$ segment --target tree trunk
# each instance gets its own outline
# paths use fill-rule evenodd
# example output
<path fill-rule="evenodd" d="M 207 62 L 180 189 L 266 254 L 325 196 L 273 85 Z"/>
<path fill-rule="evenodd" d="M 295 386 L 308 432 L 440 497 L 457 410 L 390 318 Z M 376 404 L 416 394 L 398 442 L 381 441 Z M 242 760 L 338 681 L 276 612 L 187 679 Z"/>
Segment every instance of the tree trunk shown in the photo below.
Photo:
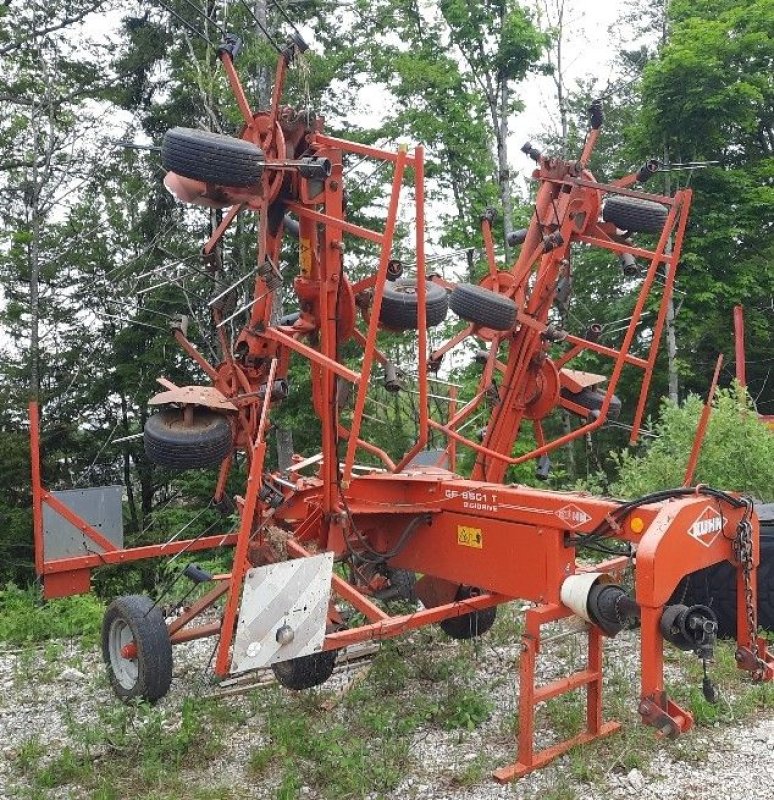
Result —
<path fill-rule="evenodd" d="M 32 238 L 29 249 L 29 264 L 30 323 L 30 398 L 39 402 L 40 398 L 39 329 L 39 319 L 40 315 L 39 302 L 40 252 L 40 212 L 38 207 L 37 188 L 32 211 Z"/>
<path fill-rule="evenodd" d="M 261 66 L 257 75 L 257 84 L 258 104 L 259 108 L 268 108 L 270 104 L 272 94 L 271 75 L 269 68 L 265 66 Z M 265 30 L 268 30 L 268 5 L 267 0 L 255 0 L 254 7 L 254 11 L 256 19 Z M 256 22 L 256 35 L 260 38 L 264 38 L 264 34 Z"/>
<path fill-rule="evenodd" d="M 511 186 L 507 144 L 509 132 L 508 119 L 509 91 L 507 79 L 503 75 L 500 79 L 500 112 L 499 129 L 497 138 L 498 178 L 503 213 L 504 255 L 504 260 L 507 265 L 510 260 L 510 249 L 508 245 L 508 236 L 512 231 L 512 213 L 513 206 L 511 192 Z"/>
<path fill-rule="evenodd" d="M 278 427 L 275 429 L 276 435 L 276 442 L 278 465 L 279 470 L 283 471 L 291 465 L 294 453 L 293 432 L 291 428 L 282 428 Z"/>
<path fill-rule="evenodd" d="M 677 365 L 677 348 L 674 299 L 672 295 L 668 301 L 665 323 L 666 333 L 666 344 L 668 368 L 668 398 L 674 403 L 678 403 L 679 393 L 679 385 Z M 667 168 L 664 172 L 665 195 L 670 196 L 671 190 L 670 173 L 668 169 L 670 156 L 668 149 L 665 144 L 664 151 L 664 163 Z M 665 283 L 671 270 L 676 270 L 677 265 L 665 264 Z M 672 251 L 672 237 L 670 236 L 667 242 L 665 252 L 670 255 Z"/>
<path fill-rule="evenodd" d="M 28 199 L 31 221 L 31 239 L 28 251 L 30 315 L 30 399 L 39 402 L 40 398 L 39 328 L 40 311 L 39 304 L 40 248 L 41 223 L 40 202 L 41 187 L 38 168 L 39 122 L 33 109 L 31 122 L 33 127 L 32 166 L 32 185 L 29 191 Z"/>
<path fill-rule="evenodd" d="M 136 504 L 133 487 L 130 451 L 129 442 L 123 443 L 123 470 L 124 484 L 127 495 L 127 501 L 131 520 L 132 532 L 139 532 L 140 530 Z M 122 423 L 125 437 L 130 435 L 130 428 L 128 416 L 128 406 L 125 394 L 121 392 L 121 401 Z"/>

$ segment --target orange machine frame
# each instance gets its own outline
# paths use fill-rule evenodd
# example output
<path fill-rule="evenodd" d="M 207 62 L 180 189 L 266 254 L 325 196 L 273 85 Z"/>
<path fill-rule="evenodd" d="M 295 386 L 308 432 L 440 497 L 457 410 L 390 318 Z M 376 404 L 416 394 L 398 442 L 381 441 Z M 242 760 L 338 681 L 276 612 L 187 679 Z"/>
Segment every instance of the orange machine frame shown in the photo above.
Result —
<path fill-rule="evenodd" d="M 211 366 L 178 328 L 172 334 L 231 404 L 235 443 L 247 455 L 249 473 L 242 497 L 236 498 L 240 521 L 238 533 L 119 550 L 53 496 L 41 482 L 38 408 L 30 405 L 36 568 L 49 598 L 88 590 L 91 570 L 97 566 L 227 545 L 235 547 L 231 572 L 214 577 L 211 590 L 167 626 L 173 644 L 218 634 L 215 674 L 226 677 L 246 569 L 273 559 L 266 535 L 270 524 L 288 531 L 287 552 L 292 559 L 325 549 L 344 561 L 365 544 L 373 552 L 389 554 L 387 565 L 422 573 L 432 586 L 435 602 L 411 614 L 391 615 L 372 600 L 368 587 L 333 574 L 332 593 L 362 613 L 366 623 L 326 635 L 325 650 L 389 636 L 521 598 L 536 604 L 526 614 L 520 670 L 518 761 L 497 771 L 497 780 L 510 780 L 539 767 L 569 747 L 613 732 L 618 724 L 602 720 L 602 634 L 596 626 L 588 625 L 588 667 L 548 686 L 534 686 L 542 625 L 573 613 L 560 601 L 562 583 L 587 569 L 575 557 L 589 535 L 636 549 L 635 598 L 641 614 L 641 686 L 639 710 L 643 720 L 672 736 L 692 728 L 692 715 L 669 699 L 664 682 L 661 615 L 679 581 L 690 572 L 726 560 L 736 563 L 733 543 L 747 508 L 730 496 L 709 500 L 700 487 L 627 505 L 614 500 L 502 484 L 506 466 L 541 455 L 602 425 L 624 365 L 639 366 L 645 376 L 631 435 L 637 436 L 687 221 L 690 191 L 666 198 L 632 190 L 634 174 L 608 185 L 596 182 L 587 167 L 600 127 L 593 127 L 577 163 L 536 155 L 537 204 L 521 252 L 511 270 L 501 270 L 495 262 L 490 217 L 483 221 L 488 270 L 482 285 L 515 300 L 519 310 L 513 330 L 493 333 L 471 324 L 436 351 L 429 354 L 425 308 L 424 154 L 422 147 L 391 152 L 323 135 L 320 120 L 299 128 L 296 115 L 279 106 L 285 70 L 296 52 L 291 42 L 279 62 L 271 110 L 253 114 L 226 49 L 219 53 L 245 122 L 241 137 L 262 147 L 267 165 L 260 185 L 249 191 L 201 185 L 192 189 L 209 202 L 232 207 L 203 250 L 208 257 L 240 210 L 259 212 L 258 265 L 278 263 L 283 232 L 269 227 L 269 211 L 277 206 L 298 216 L 302 274 L 294 281 L 302 312 L 292 325 L 271 324 L 272 288 L 259 268 L 248 320 L 233 346 L 220 326 L 224 363 Z M 359 436 L 373 363 L 387 360 L 377 346 L 380 306 L 389 272 L 401 192 L 410 172 L 415 196 L 419 421 L 419 439 L 399 462 Z M 578 241 L 650 260 L 631 319 L 619 348 L 568 334 L 560 339 L 570 347 L 557 356 L 549 316 L 560 268 L 568 268 L 570 244 Z M 302 461 L 284 473 L 281 504 L 270 507 L 258 497 L 265 480 L 266 440 L 275 381 L 286 375 L 291 352 L 311 362 L 314 407 L 322 428 L 322 452 L 316 475 L 306 477 Z M 614 365 L 599 417 L 553 442 L 546 442 L 539 421 L 559 402 L 557 376 L 564 365 L 586 349 L 610 357 Z M 491 342 L 486 365 L 475 398 L 443 421 L 430 418 L 427 374 L 433 362 L 468 335 Z M 376 159 L 394 167 L 384 230 L 375 231 L 347 222 L 343 203 L 344 153 Z M 598 218 L 601 199 L 609 193 L 655 200 L 670 208 L 655 249 L 638 248 Z M 583 686 L 587 692 L 587 722 L 580 735 L 535 753 L 533 740 L 535 704 Z M 760 679 L 774 678 L 774 659 L 762 639 L 749 634 L 742 565 L 738 563 L 738 663 Z M 65 559 L 46 559 L 43 545 L 43 505 L 77 526 L 95 552 Z M 428 445 L 433 429 L 447 436 L 449 455 L 459 443 L 477 452 L 473 478 L 468 481 L 440 467 L 414 466 L 411 460 Z M 630 352 L 646 300 L 660 265 L 669 267 L 649 351 L 644 359 Z M 378 267 L 372 276 L 349 282 L 343 262 L 344 236 L 357 236 L 379 245 Z M 485 399 L 495 373 L 503 376 L 483 443 L 465 438 L 458 428 Z M 302 153 L 329 160 L 332 169 L 322 185 L 314 185 L 295 170 L 292 159 Z M 341 379 L 357 386 L 349 429 L 340 420 L 335 395 Z M 510 454 L 523 419 L 534 423 L 538 447 L 522 457 Z M 341 362 L 338 347 L 348 338 L 363 346 L 359 369 Z M 383 469 L 354 470 L 358 449 L 380 458 Z M 758 524 L 753 514 L 752 593 L 755 606 L 755 568 L 759 561 Z M 203 612 L 221 600 L 224 604 L 220 622 L 197 622 Z M 222 467 L 214 497 L 222 498 L 231 457 Z M 619 571 L 630 559 L 622 557 L 594 569 Z M 457 588 L 477 587 L 468 599 L 455 600 Z M 363 311 L 365 330 L 357 328 L 356 309 Z M 709 531 L 698 524 L 712 516 Z"/>

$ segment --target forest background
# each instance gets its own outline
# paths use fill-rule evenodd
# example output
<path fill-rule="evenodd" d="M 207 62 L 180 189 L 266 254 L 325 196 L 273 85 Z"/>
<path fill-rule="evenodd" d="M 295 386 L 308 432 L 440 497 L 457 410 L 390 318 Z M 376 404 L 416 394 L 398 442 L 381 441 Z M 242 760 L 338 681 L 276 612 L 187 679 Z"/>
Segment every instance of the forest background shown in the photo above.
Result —
<path fill-rule="evenodd" d="M 695 193 L 690 225 L 677 276 L 677 296 L 650 400 L 651 435 L 627 452 L 627 431 L 614 427 L 558 453 L 548 485 L 559 489 L 579 484 L 618 494 L 634 490 L 651 460 L 663 481 L 679 475 L 698 412 L 697 400 L 660 412 L 661 397 L 677 403 L 706 392 L 718 352 L 726 356 L 721 385 L 729 386 L 735 371 L 731 309 L 745 305 L 749 398 L 731 388 L 723 397 L 697 478 L 774 500 L 774 439 L 745 408 L 774 415 L 774 40 L 774 0 L 674 0 L 665 3 L 621 2 L 617 25 L 597 32 L 615 52 L 615 69 L 568 80 L 568 42 L 585 4 L 579 0 L 440 0 L 291 0 L 123 2 L 91 0 L 6 0 L 0 4 L 0 487 L 0 583 L 26 584 L 33 578 L 27 404 L 34 397 L 42 404 L 44 477 L 51 489 L 119 483 L 125 492 L 125 542 L 132 545 L 165 539 L 186 524 L 194 536 L 222 523 L 209 504 L 215 479 L 209 472 L 170 473 L 147 461 L 140 434 L 161 374 L 182 385 L 203 380 L 170 339 L 169 322 L 179 313 L 190 316 L 192 337 L 208 356 L 217 350 L 206 303 L 218 289 L 200 267 L 200 248 L 217 222 L 215 214 L 181 207 L 164 188 L 158 147 L 166 130 L 178 125 L 236 134 L 239 116 L 215 54 L 223 29 L 244 37 L 238 67 L 255 107 L 267 107 L 278 44 L 299 26 L 312 47 L 290 74 L 286 102 L 320 112 L 332 134 L 391 148 L 404 141 L 427 146 L 429 192 L 435 223 L 430 233 L 431 268 L 450 279 L 475 280 L 484 269 L 477 221 L 487 207 L 497 208 L 498 257 L 510 264 L 507 233 L 526 224 L 532 211 L 527 164 L 510 134 L 528 83 L 548 78 L 550 119 L 533 141 L 546 151 L 568 156 L 580 150 L 590 100 L 603 97 L 607 121 L 591 169 L 601 181 L 627 174 L 653 156 L 671 167 L 653 178 L 653 190 L 668 192 L 689 184 Z M 573 295 L 562 321 L 574 333 L 598 321 L 608 342 L 616 341 L 638 285 L 608 257 L 579 248 L 573 255 Z M 377 387 L 365 434 L 374 441 L 401 453 L 414 436 L 415 394 L 390 395 Z M 316 452 L 318 435 L 302 368 L 293 371 L 291 395 L 278 413 L 274 438 L 292 435 L 294 450 L 307 456 Z M 389 172 L 355 160 L 347 164 L 350 218 L 379 223 Z M 255 221 L 242 214 L 225 248 L 226 273 L 235 280 L 254 268 Z M 136 568 L 112 571 L 96 585 L 101 592 L 151 587 L 154 573 Z M 476 380 L 472 352 L 463 352 L 444 366 L 443 376 L 465 387 Z M 384 346 L 411 379 L 412 339 L 395 334 Z M 374 252 L 349 248 L 345 268 L 355 276 L 372 268 Z M 284 255 L 286 287 L 298 265 L 291 244 Z M 509 479 L 534 484 L 534 465 L 509 474 Z M 410 236 L 397 244 L 398 255 L 411 262 Z M 625 405 L 639 390 L 633 380 L 620 391 Z M 651 333 L 646 323 L 634 346 L 646 347 Z M 293 311 L 292 291 L 285 292 L 285 311 Z M 580 368 L 599 369 L 591 357 Z M 557 431 L 569 422 L 557 415 Z"/>

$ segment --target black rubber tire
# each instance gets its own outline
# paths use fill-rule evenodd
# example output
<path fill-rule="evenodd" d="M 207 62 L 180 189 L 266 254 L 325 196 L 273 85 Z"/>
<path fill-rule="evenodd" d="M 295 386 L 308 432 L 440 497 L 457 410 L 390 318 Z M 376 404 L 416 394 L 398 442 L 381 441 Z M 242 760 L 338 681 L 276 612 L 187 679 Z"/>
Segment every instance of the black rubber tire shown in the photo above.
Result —
<path fill-rule="evenodd" d="M 659 233 L 662 231 L 668 215 L 668 208 L 658 203 L 638 198 L 619 196 L 607 197 L 603 208 L 602 215 L 604 221 L 613 223 L 621 230 L 632 232 Z"/>
<path fill-rule="evenodd" d="M 412 279 L 400 279 L 385 282 L 379 316 L 380 324 L 385 328 L 396 331 L 416 330 L 418 326 L 418 304 L 416 290 L 417 282 Z M 426 320 L 428 328 L 436 326 L 444 321 L 448 312 L 448 296 L 445 288 L 426 280 Z"/>
<path fill-rule="evenodd" d="M 397 568 L 388 567 L 386 571 L 386 576 L 389 581 L 389 586 L 388 591 L 391 599 L 387 602 L 393 602 L 393 601 L 416 604 L 418 599 L 415 592 L 416 582 L 416 574 L 408 570 Z M 377 593 L 376 597 L 379 598 Z"/>
<path fill-rule="evenodd" d="M 333 671 L 337 655 L 337 650 L 328 650 L 272 664 L 272 669 L 279 684 L 286 688 L 297 691 L 311 688 L 320 685 L 329 679 Z"/>
<path fill-rule="evenodd" d="M 606 392 L 588 387 L 575 394 L 564 387 L 561 391 L 561 397 L 562 397 L 587 409 L 591 412 L 598 411 L 602 408 Z M 613 394 L 608 410 L 607 418 L 611 420 L 617 420 L 620 415 L 621 407 L 621 399 Z"/>
<path fill-rule="evenodd" d="M 168 692 L 172 678 L 172 646 L 162 610 L 146 595 L 127 595 L 115 599 L 108 608 L 103 619 L 102 632 L 102 649 L 109 680 L 116 695 L 124 702 L 141 699 L 151 702 L 159 700 Z M 129 634 L 137 649 L 136 659 L 121 659 L 116 652 L 116 640 Z M 123 669 L 130 665 L 136 668 L 136 678 Z"/>
<path fill-rule="evenodd" d="M 439 623 L 442 630 L 453 639 L 466 640 L 480 636 L 489 631 L 495 622 L 497 610 L 496 605 L 492 607 L 462 615 L 458 617 L 446 619 Z M 466 599 L 474 596 L 475 590 L 470 587 L 461 586 L 456 595 L 456 600 Z"/>
<path fill-rule="evenodd" d="M 144 430 L 144 445 L 147 456 L 153 463 L 173 469 L 205 468 L 218 466 L 233 450 L 233 439 L 231 427 L 227 419 L 223 414 L 195 408 L 193 426 L 184 425 L 182 409 L 167 409 L 151 416 L 146 422 Z"/>
<path fill-rule="evenodd" d="M 465 283 L 456 285 L 449 299 L 449 304 L 452 310 L 462 319 L 480 326 L 500 331 L 509 330 L 516 322 L 517 307 L 514 301 L 507 297 L 480 286 Z"/>
<path fill-rule="evenodd" d="M 736 580 L 736 568 L 726 561 L 698 571 L 686 577 L 678 586 L 669 603 L 681 603 L 688 605 L 700 604 L 709 606 L 718 617 L 718 635 L 722 638 L 735 638 L 737 633 L 736 605 L 737 601 Z M 774 504 L 768 504 L 770 519 L 761 518 L 761 558 L 758 570 L 758 626 L 767 631 L 774 631 Z"/>
<path fill-rule="evenodd" d="M 255 186 L 260 180 L 264 169 L 265 158 L 263 150 L 250 142 L 221 134 L 194 129 L 176 127 L 166 132 L 163 140 L 161 154 L 162 163 L 165 169 L 185 177 L 214 184 L 237 187 Z"/>

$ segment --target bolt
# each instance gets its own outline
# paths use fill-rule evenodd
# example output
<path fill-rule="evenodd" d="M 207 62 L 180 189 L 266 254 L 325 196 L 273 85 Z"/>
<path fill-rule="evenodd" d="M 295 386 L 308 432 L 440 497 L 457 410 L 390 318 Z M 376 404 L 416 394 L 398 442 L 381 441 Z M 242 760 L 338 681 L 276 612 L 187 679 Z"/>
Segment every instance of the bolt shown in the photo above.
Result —
<path fill-rule="evenodd" d="M 286 645 L 292 642 L 294 638 L 294 630 L 285 622 L 276 632 L 276 641 L 281 645 Z"/>

